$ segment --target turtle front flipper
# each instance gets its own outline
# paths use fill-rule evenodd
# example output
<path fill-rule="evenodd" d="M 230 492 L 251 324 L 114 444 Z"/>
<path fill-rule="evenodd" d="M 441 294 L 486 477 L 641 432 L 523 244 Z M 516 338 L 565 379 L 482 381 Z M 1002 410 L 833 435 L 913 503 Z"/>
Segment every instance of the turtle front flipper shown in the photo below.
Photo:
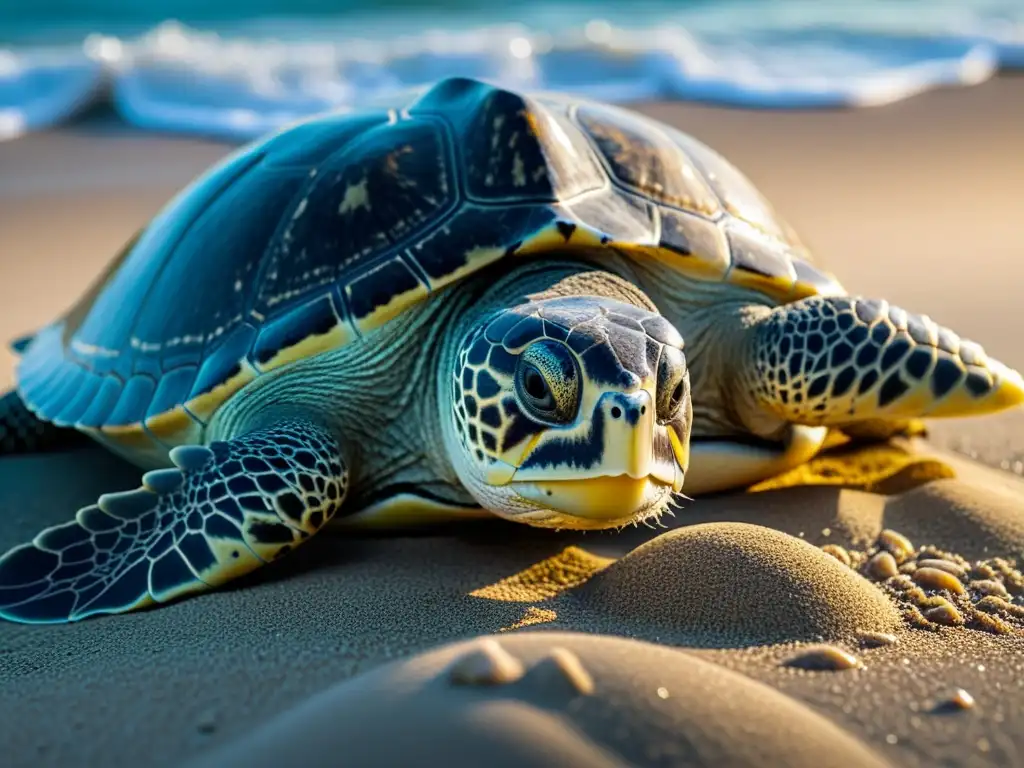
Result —
<path fill-rule="evenodd" d="M 979 345 L 962 339 L 925 316 L 908 313 L 881 300 L 817 296 L 771 310 L 750 328 L 748 353 L 742 368 L 742 384 L 759 406 L 784 421 L 811 426 L 837 426 L 866 421 L 893 421 L 930 417 L 973 416 L 996 412 L 1024 403 L 1024 382 L 1020 374 L 986 355 Z"/>
<path fill-rule="evenodd" d="M 32 413 L 15 390 L 0 396 L 0 456 L 6 455 L 27 454 L 67 449 L 87 443 L 88 439 L 85 435 L 71 428 L 63 428 L 38 418 Z"/>
<path fill-rule="evenodd" d="M 96 504 L 79 510 L 74 521 L 42 531 L 30 542 L 0 556 L 0 617 L 27 623 L 60 623 L 105 613 L 122 613 L 217 586 L 284 555 L 323 527 L 339 508 L 346 494 L 348 477 L 339 442 L 331 432 L 310 421 L 295 420 L 252 432 L 227 442 L 178 447 L 170 452 L 175 467 L 147 472 L 138 490 L 101 496 Z"/>

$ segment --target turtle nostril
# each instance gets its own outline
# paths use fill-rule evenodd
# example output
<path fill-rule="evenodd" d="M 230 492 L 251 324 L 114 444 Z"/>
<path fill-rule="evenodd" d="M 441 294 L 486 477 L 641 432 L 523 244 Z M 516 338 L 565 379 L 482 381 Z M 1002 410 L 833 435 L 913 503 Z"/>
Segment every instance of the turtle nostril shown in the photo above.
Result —
<path fill-rule="evenodd" d="M 612 418 L 617 419 L 621 417 L 622 413 L 621 409 L 617 406 L 614 406 L 610 412 Z"/>
<path fill-rule="evenodd" d="M 646 413 L 646 406 L 644 405 L 643 404 L 640 408 L 640 414 L 643 415 Z"/>

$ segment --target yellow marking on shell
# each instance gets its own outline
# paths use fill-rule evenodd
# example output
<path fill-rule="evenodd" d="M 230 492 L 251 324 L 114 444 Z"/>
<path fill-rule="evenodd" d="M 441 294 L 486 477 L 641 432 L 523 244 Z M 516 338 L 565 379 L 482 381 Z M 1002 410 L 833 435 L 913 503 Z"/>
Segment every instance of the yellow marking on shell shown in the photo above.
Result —
<path fill-rule="evenodd" d="M 567 244 L 574 248 L 595 248 L 608 247 L 608 243 L 603 242 L 603 234 L 599 231 L 583 224 L 578 223 Z"/>
<path fill-rule="evenodd" d="M 729 283 L 761 292 L 779 301 L 786 301 L 793 293 L 797 283 L 792 275 L 776 276 L 768 276 L 749 271 L 738 265 L 734 265 L 725 278 Z M 816 291 L 809 295 L 817 295 Z"/>
<path fill-rule="evenodd" d="M 202 425 L 198 424 L 185 410 L 183 406 L 179 405 L 168 411 L 151 417 L 145 421 L 145 425 L 151 434 L 164 445 L 173 446 L 199 443 L 202 432 Z"/>
<path fill-rule="evenodd" d="M 794 284 L 786 300 L 790 302 L 794 302 L 806 298 L 814 296 L 837 296 L 846 295 L 846 291 L 834 279 L 828 288 L 824 289 L 811 283 L 807 283 L 797 280 Z"/>
<path fill-rule="evenodd" d="M 561 222 L 569 225 L 573 228 L 567 239 L 554 220 L 526 238 L 516 251 L 516 255 L 529 255 L 548 252 L 555 250 L 620 247 L 613 241 L 606 241 L 604 233 L 581 222 L 564 217 Z"/>
<path fill-rule="evenodd" d="M 612 558 L 599 556 L 577 546 L 568 546 L 556 555 L 541 560 L 514 574 L 489 585 L 474 590 L 469 593 L 470 597 L 503 602 L 534 603 L 549 600 L 568 590 L 578 587 L 616 560 Z"/>
<path fill-rule="evenodd" d="M 115 443 L 119 451 L 126 451 L 135 456 L 142 456 L 157 452 L 167 453 L 143 427 L 142 423 L 137 422 L 126 425 L 104 425 L 97 431 L 90 430 L 98 440 L 106 444 Z"/>
<path fill-rule="evenodd" d="M 491 513 L 479 507 L 468 507 L 450 504 L 407 493 L 394 496 L 367 507 L 355 514 L 332 520 L 329 526 L 341 528 L 365 529 L 369 530 L 434 524 L 471 519 L 488 519 L 494 517 Z"/>
<path fill-rule="evenodd" d="M 798 301 L 814 296 L 818 296 L 822 295 L 818 288 L 808 283 L 801 283 L 799 280 L 793 284 L 793 289 L 787 297 L 789 301 Z"/>
<path fill-rule="evenodd" d="M 691 256 L 683 256 L 676 252 L 669 249 L 656 246 L 628 244 L 615 244 L 615 249 L 633 258 L 653 258 L 659 262 L 682 274 L 695 279 L 718 282 L 723 279 L 728 269 L 728 263 L 723 260 L 710 259 L 703 253 Z"/>
<path fill-rule="evenodd" d="M 573 237 L 570 237 L 568 241 L 553 222 L 527 237 L 516 251 L 516 255 L 529 255 L 553 250 L 557 248 L 564 248 L 570 245 Z"/>
<path fill-rule="evenodd" d="M 498 246 L 478 246 L 471 249 L 464 254 L 466 261 L 465 265 L 441 277 L 431 279 L 431 289 L 437 290 L 481 269 L 488 265 L 501 259 L 506 254 L 506 248 Z M 411 255 L 415 258 L 414 250 Z"/>
<path fill-rule="evenodd" d="M 233 395 L 259 376 L 259 372 L 246 359 L 239 360 L 240 371 L 226 381 L 216 386 L 211 390 L 188 401 L 184 404 L 185 408 L 203 422 L 208 423 L 217 409 Z"/>
<path fill-rule="evenodd" d="M 267 362 L 256 366 L 260 372 L 267 372 L 291 363 L 311 357 L 317 354 L 339 348 L 351 342 L 357 335 L 349 323 L 339 321 L 336 325 L 324 334 L 309 336 L 293 346 L 287 347 L 279 351 Z"/>
<path fill-rule="evenodd" d="M 418 282 L 416 287 L 401 294 L 396 294 L 384 305 L 379 307 L 367 315 L 355 321 L 356 326 L 360 332 L 364 334 L 383 325 L 400 314 L 408 308 L 420 302 L 430 294 L 430 288 Z M 346 287 L 346 293 L 351 300 L 351 287 Z"/>

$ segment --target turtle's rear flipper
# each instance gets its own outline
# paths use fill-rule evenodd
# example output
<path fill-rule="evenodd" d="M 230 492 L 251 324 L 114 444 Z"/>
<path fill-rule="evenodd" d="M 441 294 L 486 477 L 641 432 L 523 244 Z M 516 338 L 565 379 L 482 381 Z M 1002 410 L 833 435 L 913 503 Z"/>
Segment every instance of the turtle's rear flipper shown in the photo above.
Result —
<path fill-rule="evenodd" d="M 222 584 L 290 551 L 320 529 L 338 510 L 346 494 L 348 475 L 337 440 L 328 431 L 308 421 L 295 420 L 206 447 L 186 446 L 173 449 L 170 456 L 176 467 L 148 472 L 138 490 L 101 496 L 97 504 L 79 510 L 74 521 L 44 530 L 30 542 L 0 556 L 0 618 L 28 623 L 62 623 L 98 614 L 126 612 Z"/>
<path fill-rule="evenodd" d="M 51 423 L 37 419 L 14 390 L 0 396 L 0 455 L 24 454 L 63 450 L 85 444 L 89 439 L 82 433 L 74 429 L 57 427 Z"/>
<path fill-rule="evenodd" d="M 979 345 L 962 339 L 925 316 L 908 313 L 881 300 L 817 296 L 775 308 L 752 327 L 750 351 L 743 369 L 744 391 L 753 392 L 760 405 L 778 417 L 798 425 L 847 427 L 851 423 L 872 421 L 901 422 L 921 418 L 973 416 L 1001 411 L 1024 404 L 1024 382 L 1020 374 L 987 355 Z"/>

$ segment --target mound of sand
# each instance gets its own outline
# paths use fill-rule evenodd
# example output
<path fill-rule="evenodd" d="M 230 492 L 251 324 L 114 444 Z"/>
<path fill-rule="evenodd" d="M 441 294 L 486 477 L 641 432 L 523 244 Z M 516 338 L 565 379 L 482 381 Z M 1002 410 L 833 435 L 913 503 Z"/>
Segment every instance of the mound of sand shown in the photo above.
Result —
<path fill-rule="evenodd" d="M 711 523 L 679 529 L 664 534 L 639 547 L 593 577 L 575 597 L 596 613 L 629 626 L 654 625 L 681 643 L 730 646 L 849 637 L 859 631 L 891 631 L 900 626 L 900 617 L 889 600 L 871 583 L 813 545 L 782 532 L 746 523 Z"/>
<path fill-rule="evenodd" d="M 680 651 L 627 639 L 569 633 L 535 632 L 497 638 L 491 636 L 453 644 L 381 668 L 334 687 L 287 711 L 246 737 L 201 757 L 192 768 L 255 768 L 296 764 L 314 768 L 345 764 L 365 766 L 417 765 L 580 766 L 670 765 L 675 766 L 764 765 L 811 766 L 881 766 L 886 764 L 864 745 L 810 709 L 760 683 Z"/>

